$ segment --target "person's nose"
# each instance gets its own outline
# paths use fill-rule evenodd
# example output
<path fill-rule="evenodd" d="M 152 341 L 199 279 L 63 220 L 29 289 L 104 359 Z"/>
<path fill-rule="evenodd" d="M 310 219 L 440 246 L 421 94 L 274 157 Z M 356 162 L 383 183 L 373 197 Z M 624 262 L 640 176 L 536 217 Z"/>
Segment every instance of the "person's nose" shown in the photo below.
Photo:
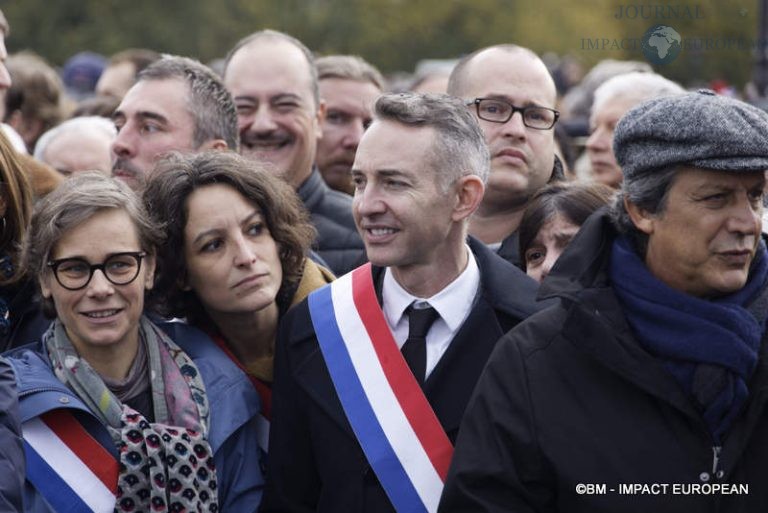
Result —
<path fill-rule="evenodd" d="M 110 296 L 114 291 L 114 286 L 106 277 L 102 269 L 95 269 L 87 286 L 87 296 L 96 298 Z"/>
<path fill-rule="evenodd" d="M 346 149 L 356 150 L 364 132 L 365 128 L 362 121 L 354 121 L 347 129 L 342 139 L 342 146 Z"/>
<path fill-rule="evenodd" d="M 503 124 L 502 130 L 503 136 L 518 139 L 525 139 L 527 136 L 526 127 L 523 121 L 523 113 L 518 111 L 513 113 L 512 117 L 507 122 Z"/>
<path fill-rule="evenodd" d="M 119 129 L 119 131 L 111 146 L 112 154 L 118 158 L 133 158 L 136 154 L 136 133 L 128 123 Z"/>
<path fill-rule="evenodd" d="M 235 248 L 234 263 L 237 267 L 245 266 L 249 266 L 256 262 L 257 256 L 252 245 L 242 234 L 238 234 L 235 240 L 236 250 Z"/>

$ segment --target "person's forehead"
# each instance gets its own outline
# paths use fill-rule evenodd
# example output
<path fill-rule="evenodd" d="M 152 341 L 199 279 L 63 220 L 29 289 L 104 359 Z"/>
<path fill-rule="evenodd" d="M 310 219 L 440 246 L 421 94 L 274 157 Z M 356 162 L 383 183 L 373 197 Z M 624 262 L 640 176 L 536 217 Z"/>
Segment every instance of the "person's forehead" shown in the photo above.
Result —
<path fill-rule="evenodd" d="M 641 102 L 641 100 L 627 96 L 614 96 L 604 101 L 600 104 L 594 107 L 589 120 L 593 123 L 599 118 L 607 120 L 617 121 L 627 112 L 633 107 Z"/>
<path fill-rule="evenodd" d="M 264 90 L 277 87 L 275 93 L 288 92 L 296 94 L 312 94 L 310 65 L 305 54 L 298 47 L 285 41 L 267 39 L 255 41 L 238 50 L 233 56 L 227 67 L 225 78 L 225 85 L 236 96 L 242 92 L 260 92 Z"/>
<path fill-rule="evenodd" d="M 707 169 L 693 166 L 681 166 L 677 172 L 672 186 L 681 189 L 692 189 L 712 187 L 739 188 L 749 188 L 760 185 L 765 183 L 765 171 L 758 170 L 750 171 L 724 171 Z"/>
<path fill-rule="evenodd" d="M 373 168 L 410 168 L 419 163 L 426 156 L 430 154 L 427 150 L 431 149 L 435 136 L 435 129 L 427 126 L 414 126 L 406 125 L 390 120 L 375 120 L 362 137 L 356 154 L 355 165 L 360 164 Z"/>
<path fill-rule="evenodd" d="M 328 78 L 319 81 L 319 87 L 321 98 L 326 101 L 326 105 L 330 108 L 333 104 L 365 106 L 369 109 L 373 107 L 373 102 L 382 92 L 373 84 L 369 82 L 350 79 L 336 78 Z"/>
<path fill-rule="evenodd" d="M 140 80 L 127 93 L 116 110 L 116 114 L 118 113 L 128 117 L 144 113 L 152 113 L 160 115 L 175 123 L 188 122 L 192 116 L 187 107 L 189 88 L 182 79 Z"/>
<path fill-rule="evenodd" d="M 530 102 L 548 106 L 554 106 L 556 95 L 556 90 L 552 79 L 543 63 L 536 57 L 522 50 L 489 49 L 477 55 L 467 64 L 462 81 L 464 85 L 463 89 L 466 97 L 477 97 L 494 96 L 507 97 L 518 102 Z"/>

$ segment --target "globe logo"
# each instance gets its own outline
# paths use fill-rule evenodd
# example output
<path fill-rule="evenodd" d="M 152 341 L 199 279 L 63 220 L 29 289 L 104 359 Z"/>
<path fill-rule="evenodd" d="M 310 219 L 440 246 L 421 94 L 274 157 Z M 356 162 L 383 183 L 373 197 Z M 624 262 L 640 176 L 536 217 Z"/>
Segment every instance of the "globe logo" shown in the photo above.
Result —
<path fill-rule="evenodd" d="M 660 65 L 665 65 L 675 60 L 681 50 L 681 37 L 679 33 L 671 27 L 662 25 L 657 25 L 648 29 L 644 34 L 641 40 L 642 44 L 642 50 L 647 60 L 653 64 Z"/>

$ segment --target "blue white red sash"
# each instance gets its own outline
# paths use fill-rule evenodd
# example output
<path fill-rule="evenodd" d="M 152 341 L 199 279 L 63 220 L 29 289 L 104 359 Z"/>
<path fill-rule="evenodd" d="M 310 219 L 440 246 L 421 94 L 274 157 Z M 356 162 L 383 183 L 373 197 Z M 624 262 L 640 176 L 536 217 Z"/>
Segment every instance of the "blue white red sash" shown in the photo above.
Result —
<path fill-rule="evenodd" d="M 118 470 L 118 463 L 114 456 L 90 435 L 68 410 L 57 409 L 23 423 L 22 427 L 27 464 L 27 478 L 56 512 L 77 513 L 85 512 L 112 513 L 115 507 Z"/>
<path fill-rule="evenodd" d="M 452 445 L 398 348 L 376 297 L 369 263 L 311 294 L 308 300 L 311 317 L 324 358 L 346 415 L 367 458 L 397 512 L 436 512 L 453 451 Z"/>

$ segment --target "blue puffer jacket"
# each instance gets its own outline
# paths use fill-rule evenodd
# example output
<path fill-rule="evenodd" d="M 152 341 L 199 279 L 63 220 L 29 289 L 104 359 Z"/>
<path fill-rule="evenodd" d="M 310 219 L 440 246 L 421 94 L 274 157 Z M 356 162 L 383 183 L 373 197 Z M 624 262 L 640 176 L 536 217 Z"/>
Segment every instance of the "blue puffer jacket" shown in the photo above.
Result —
<path fill-rule="evenodd" d="M 219 488 L 219 510 L 228 513 L 250 513 L 256 511 L 260 502 L 264 480 L 259 465 L 255 421 L 259 408 L 258 396 L 247 378 L 215 345 L 206 335 L 192 327 L 180 323 L 166 322 L 157 324 L 193 359 L 201 374 L 207 391 L 210 408 L 210 423 L 209 441 L 213 451 Z M 117 451 L 106 429 L 75 394 L 57 379 L 50 367 L 50 362 L 40 343 L 17 349 L 5 355 L 15 371 L 19 397 L 19 409 L 22 423 L 53 409 L 70 408 L 92 435 L 117 458 Z M 27 481 L 24 500 L 26 512 L 53 512 L 51 508 Z"/>

